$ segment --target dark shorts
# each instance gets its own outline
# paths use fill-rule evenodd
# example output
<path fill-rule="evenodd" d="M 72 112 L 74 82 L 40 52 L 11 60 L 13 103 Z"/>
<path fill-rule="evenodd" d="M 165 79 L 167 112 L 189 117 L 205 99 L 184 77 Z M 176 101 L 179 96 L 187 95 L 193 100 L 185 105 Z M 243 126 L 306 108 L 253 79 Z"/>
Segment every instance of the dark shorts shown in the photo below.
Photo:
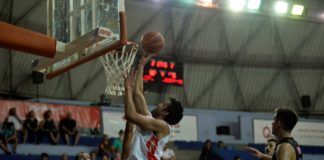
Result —
<path fill-rule="evenodd" d="M 65 130 L 61 130 L 60 132 L 62 135 L 67 134 L 68 134 Z M 78 131 L 79 130 L 75 131 L 73 135 L 75 136 L 76 135 L 80 132 Z M 70 132 L 71 132 L 71 131 L 70 130 Z"/>

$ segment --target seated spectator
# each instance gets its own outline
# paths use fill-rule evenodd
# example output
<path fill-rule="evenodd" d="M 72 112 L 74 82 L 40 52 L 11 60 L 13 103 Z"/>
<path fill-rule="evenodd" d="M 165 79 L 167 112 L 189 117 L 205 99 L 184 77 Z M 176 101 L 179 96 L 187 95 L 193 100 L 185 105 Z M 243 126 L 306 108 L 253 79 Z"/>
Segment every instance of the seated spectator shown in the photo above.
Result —
<path fill-rule="evenodd" d="M 97 157 L 97 152 L 95 151 L 91 151 L 90 154 L 90 160 L 98 160 Z"/>
<path fill-rule="evenodd" d="M 225 149 L 225 145 L 223 141 L 219 140 L 217 143 L 217 148 L 221 150 Z"/>
<path fill-rule="evenodd" d="M 213 159 L 212 150 L 212 144 L 211 140 L 207 139 L 204 143 L 203 148 L 199 157 L 199 160 L 209 160 Z"/>
<path fill-rule="evenodd" d="M 21 130 L 22 126 L 21 123 L 22 125 L 22 120 L 17 116 L 17 112 L 16 108 L 11 108 L 8 113 L 8 115 L 5 120 L 5 122 L 9 122 L 9 121 L 13 123 L 15 128 L 17 131 Z"/>
<path fill-rule="evenodd" d="M 44 135 L 48 137 L 53 144 L 57 144 L 59 140 L 59 136 L 58 128 L 56 124 L 52 118 L 52 112 L 53 111 L 49 110 L 44 113 L 44 119 L 40 122 L 38 136 L 38 143 L 42 142 L 43 138 Z"/>
<path fill-rule="evenodd" d="M 111 104 L 111 100 L 107 98 L 105 94 L 101 94 L 99 98 L 99 102 L 94 102 L 89 105 L 93 106 L 110 106 Z"/>
<path fill-rule="evenodd" d="M 217 146 L 213 151 L 213 152 L 217 160 L 223 160 L 226 158 L 222 157 L 222 155 L 220 153 L 222 150 L 227 149 L 225 146 L 224 142 L 220 140 L 217 142 Z"/>
<path fill-rule="evenodd" d="M 49 160 L 49 155 L 46 153 L 42 153 L 40 156 L 40 160 Z"/>
<path fill-rule="evenodd" d="M 163 149 L 163 151 L 162 155 L 161 160 L 176 160 L 176 158 L 175 154 L 173 150 L 169 148 L 165 145 Z"/>
<path fill-rule="evenodd" d="M 61 156 L 61 159 L 59 160 L 68 160 L 68 156 L 67 153 L 63 153 Z"/>
<path fill-rule="evenodd" d="M 8 148 L 7 144 L 10 143 L 13 145 L 12 152 L 15 153 L 16 153 L 17 144 L 18 144 L 17 132 L 14 126 L 14 123 L 9 119 L 8 121 L 3 124 L 3 129 L 1 135 L 1 147 L 5 152 L 7 154 L 11 154 L 11 153 Z"/>
<path fill-rule="evenodd" d="M 81 152 L 77 154 L 75 158 L 75 160 L 90 160 L 90 157 L 88 153 L 85 152 Z"/>
<path fill-rule="evenodd" d="M 120 159 L 120 158 L 122 151 L 122 146 L 124 135 L 124 131 L 122 130 L 120 130 L 118 134 L 119 134 L 119 137 L 115 139 L 112 146 L 113 146 L 114 152 L 115 152 L 117 157 L 119 157 L 116 159 Z"/>
<path fill-rule="evenodd" d="M 110 142 L 109 141 L 108 135 L 104 135 L 104 137 L 102 141 L 99 145 L 98 154 L 99 157 L 103 158 L 105 155 L 109 157 L 110 158 L 115 158 L 115 156 L 113 148 Z"/>
<path fill-rule="evenodd" d="M 111 102 L 110 99 L 107 98 L 105 94 L 101 94 L 100 97 L 100 103 L 99 101 L 98 105 L 105 106 L 110 106 Z"/>
<path fill-rule="evenodd" d="M 27 119 L 24 121 L 23 126 L 23 143 L 26 143 L 28 138 L 29 143 L 30 142 L 35 142 L 35 137 L 38 130 L 38 121 L 35 116 L 35 112 L 34 111 L 30 111 L 27 116 Z"/>
<path fill-rule="evenodd" d="M 101 141 L 106 140 L 106 138 L 109 142 L 109 136 L 106 134 L 104 134 Z"/>
<path fill-rule="evenodd" d="M 109 160 L 109 157 L 106 155 L 105 154 L 102 158 L 102 160 Z"/>
<path fill-rule="evenodd" d="M 93 135 L 100 135 L 100 133 L 99 128 L 94 128 L 90 130 L 90 134 Z"/>
<path fill-rule="evenodd" d="M 239 155 L 235 155 L 234 160 L 241 160 L 241 157 Z"/>
<path fill-rule="evenodd" d="M 70 142 L 70 137 L 74 138 L 74 142 L 73 145 L 79 144 L 78 143 L 80 138 L 80 134 L 77 128 L 76 122 L 73 118 L 72 120 L 72 116 L 71 112 L 68 112 L 66 118 L 62 119 L 60 122 L 60 131 L 63 136 L 64 134 L 64 138 L 67 145 L 71 145 Z"/>
<path fill-rule="evenodd" d="M 222 141 L 218 141 L 218 144 L 216 148 L 213 148 L 212 143 L 212 141 L 208 139 L 204 142 L 204 144 L 199 160 L 224 160 L 224 159 L 219 152 L 220 152 L 221 149 L 224 148 L 224 143 Z"/>

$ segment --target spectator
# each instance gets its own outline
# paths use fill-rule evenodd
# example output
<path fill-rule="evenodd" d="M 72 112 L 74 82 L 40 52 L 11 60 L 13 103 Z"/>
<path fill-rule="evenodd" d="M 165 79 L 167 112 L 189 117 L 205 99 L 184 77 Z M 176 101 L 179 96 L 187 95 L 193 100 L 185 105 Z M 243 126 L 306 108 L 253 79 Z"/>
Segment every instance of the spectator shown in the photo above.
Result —
<path fill-rule="evenodd" d="M 200 156 L 199 160 L 223 160 L 225 159 L 221 156 L 220 151 L 224 148 L 224 144 L 223 141 L 218 141 L 217 146 L 216 148 L 213 148 L 211 140 L 207 139 L 204 144 L 203 149 Z"/>
<path fill-rule="evenodd" d="M 100 97 L 100 103 L 99 101 L 98 105 L 105 106 L 110 106 L 111 102 L 111 100 L 107 98 L 105 94 L 101 94 Z"/>
<path fill-rule="evenodd" d="M 105 139 L 109 140 L 109 136 L 106 134 L 104 134 L 102 139 L 105 140 Z"/>
<path fill-rule="evenodd" d="M 35 142 L 35 137 L 38 130 L 38 121 L 35 116 L 35 112 L 34 111 L 30 111 L 27 116 L 27 119 L 24 121 L 23 126 L 23 143 L 26 143 L 28 138 L 28 141 L 33 142 Z"/>
<path fill-rule="evenodd" d="M 102 158 L 102 160 L 109 160 L 109 157 L 106 155 L 105 154 Z"/>
<path fill-rule="evenodd" d="M 217 143 L 217 147 L 216 147 L 214 151 L 213 149 L 213 153 L 216 159 L 217 160 L 224 160 L 225 159 L 221 154 L 220 152 L 225 149 L 226 149 L 225 145 L 223 141 L 219 140 Z"/>
<path fill-rule="evenodd" d="M 2 142 L 1 147 L 5 152 L 7 154 L 11 154 L 11 153 L 8 148 L 7 144 L 10 143 L 13 145 L 12 150 L 12 151 L 15 155 L 18 142 L 17 133 L 17 132 L 12 121 L 12 119 L 8 119 L 3 125 L 3 128 L 1 136 L 1 140 Z"/>
<path fill-rule="evenodd" d="M 61 156 L 61 160 L 68 160 L 68 156 L 67 153 L 63 153 Z"/>
<path fill-rule="evenodd" d="M 221 150 L 225 149 L 225 145 L 223 141 L 219 140 L 217 143 L 217 148 Z"/>
<path fill-rule="evenodd" d="M 91 151 L 90 154 L 90 160 L 97 160 L 97 152 L 95 151 Z"/>
<path fill-rule="evenodd" d="M 75 160 L 90 160 L 90 155 L 88 153 L 84 152 L 81 152 L 77 154 L 75 158 Z"/>
<path fill-rule="evenodd" d="M 42 153 L 40 156 L 40 160 L 49 160 L 49 155 L 46 153 Z"/>
<path fill-rule="evenodd" d="M 59 140 L 59 136 L 58 128 L 56 124 L 52 118 L 52 112 L 53 111 L 49 110 L 44 113 L 44 119 L 40 122 L 38 136 L 38 143 L 41 142 L 42 142 L 43 138 L 44 135 L 48 137 L 51 141 L 53 144 L 57 144 Z"/>
<path fill-rule="evenodd" d="M 199 160 L 209 160 L 213 159 L 212 152 L 212 144 L 211 140 L 207 139 L 204 143 L 204 145 L 202 151 L 200 155 Z"/>
<path fill-rule="evenodd" d="M 17 131 L 21 130 L 22 126 L 21 123 L 22 125 L 22 120 L 17 116 L 17 112 L 16 108 L 11 108 L 8 113 L 8 115 L 5 120 L 5 123 L 10 121 L 11 122 L 13 123 L 15 128 Z"/>
<path fill-rule="evenodd" d="M 93 106 L 110 106 L 111 104 L 111 100 L 107 98 L 105 94 L 101 94 L 99 98 L 99 102 L 94 102 L 89 105 Z"/>
<path fill-rule="evenodd" d="M 119 134 L 119 137 L 115 139 L 112 146 L 113 146 L 114 152 L 115 152 L 117 157 L 118 157 L 119 160 L 120 158 L 120 156 L 122 152 L 122 146 L 124 135 L 124 131 L 122 130 L 120 130 L 118 134 Z"/>
<path fill-rule="evenodd" d="M 99 128 L 94 128 L 90 130 L 90 134 L 93 135 L 100 135 L 100 133 Z"/>
<path fill-rule="evenodd" d="M 235 155 L 234 160 L 241 160 L 241 157 L 239 155 Z"/>
<path fill-rule="evenodd" d="M 113 148 L 110 142 L 109 141 L 108 135 L 104 135 L 102 142 L 99 144 L 98 155 L 99 157 L 103 158 L 105 155 L 109 157 L 110 158 L 115 158 L 115 156 Z"/>
<path fill-rule="evenodd" d="M 76 122 L 72 117 L 72 116 L 71 112 L 67 112 L 67 114 L 66 118 L 62 119 L 60 123 L 60 131 L 63 136 L 64 134 L 64 138 L 67 145 L 71 145 L 70 142 L 70 137 L 74 138 L 74 142 L 73 145 L 79 144 L 78 143 L 80 138 L 80 134 L 77 128 Z"/>
<path fill-rule="evenodd" d="M 173 150 L 169 148 L 165 145 L 163 151 L 162 155 L 161 160 L 176 160 L 176 158 L 175 154 Z"/>

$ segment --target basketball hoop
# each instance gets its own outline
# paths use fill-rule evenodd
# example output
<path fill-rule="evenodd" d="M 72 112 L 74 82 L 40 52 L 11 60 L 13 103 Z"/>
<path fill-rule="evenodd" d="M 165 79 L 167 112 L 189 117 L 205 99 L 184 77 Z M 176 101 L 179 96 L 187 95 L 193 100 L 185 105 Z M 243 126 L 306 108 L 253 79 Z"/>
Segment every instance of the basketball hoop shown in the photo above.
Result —
<path fill-rule="evenodd" d="M 138 49 L 138 44 L 137 44 L 133 42 L 128 42 L 127 44 L 122 46 L 122 48 L 118 48 L 113 50 L 109 52 L 103 56 L 99 57 L 99 60 L 103 66 L 106 74 L 107 86 L 105 90 L 105 93 L 109 95 L 120 96 L 124 95 L 125 90 L 124 87 L 124 78 L 130 71 L 136 54 Z"/>

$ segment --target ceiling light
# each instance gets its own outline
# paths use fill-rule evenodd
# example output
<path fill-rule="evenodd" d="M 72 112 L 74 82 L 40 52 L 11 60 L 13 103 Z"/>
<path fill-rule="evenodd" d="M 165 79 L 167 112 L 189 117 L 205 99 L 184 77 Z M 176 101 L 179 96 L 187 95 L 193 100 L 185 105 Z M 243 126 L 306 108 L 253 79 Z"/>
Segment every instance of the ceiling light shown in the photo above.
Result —
<path fill-rule="evenodd" d="M 259 10 L 260 4 L 261 4 L 261 0 L 249 0 L 247 6 L 248 9 L 255 10 Z"/>
<path fill-rule="evenodd" d="M 284 1 L 277 1 L 275 4 L 275 10 L 276 12 L 281 14 L 286 13 L 287 13 L 288 5 L 288 3 Z"/>
<path fill-rule="evenodd" d="M 304 5 L 294 4 L 292 8 L 291 14 L 294 15 L 299 15 L 299 16 L 303 14 L 304 8 L 304 6 L 302 6 Z"/>
<path fill-rule="evenodd" d="M 245 0 L 230 0 L 229 2 L 229 6 L 231 10 L 236 11 L 240 11 L 244 9 L 245 5 Z"/>

